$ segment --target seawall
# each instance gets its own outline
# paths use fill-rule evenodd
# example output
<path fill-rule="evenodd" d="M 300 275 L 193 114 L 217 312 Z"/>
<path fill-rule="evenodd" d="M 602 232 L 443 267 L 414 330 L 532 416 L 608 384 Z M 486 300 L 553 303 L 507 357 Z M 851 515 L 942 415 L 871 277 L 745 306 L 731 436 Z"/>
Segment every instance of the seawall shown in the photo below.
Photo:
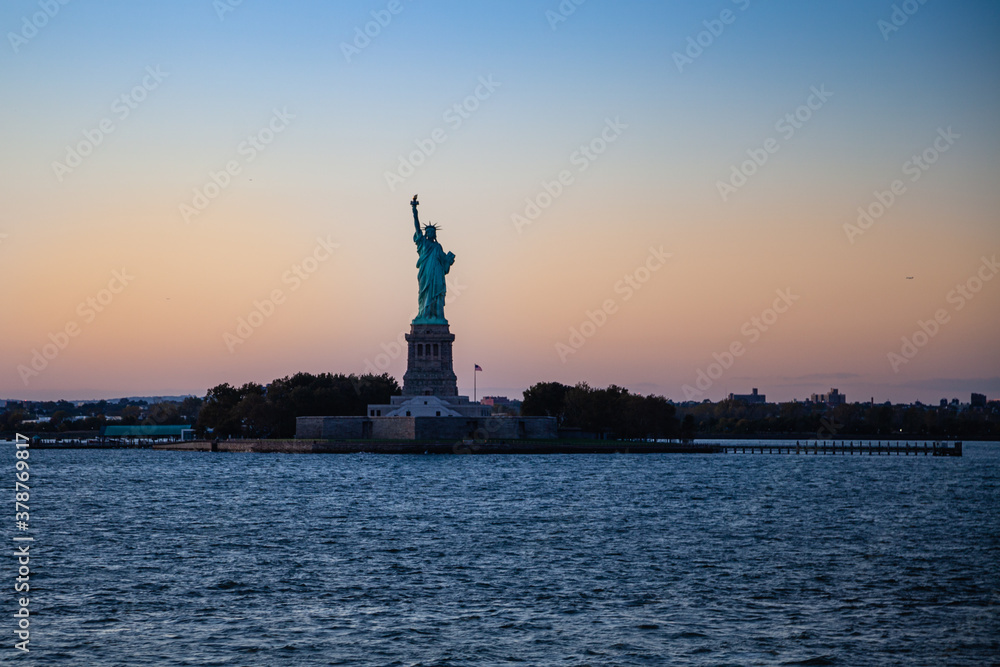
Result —
<path fill-rule="evenodd" d="M 284 440 L 242 440 L 174 442 L 152 445 L 156 450 L 276 453 L 330 453 L 427 454 L 564 454 L 587 453 L 718 453 L 722 451 L 717 444 L 691 444 L 648 442 L 602 441 L 562 441 L 558 440 L 540 441 L 482 442 L 462 441 L 453 442 L 393 441 L 337 441 L 288 439 Z"/>

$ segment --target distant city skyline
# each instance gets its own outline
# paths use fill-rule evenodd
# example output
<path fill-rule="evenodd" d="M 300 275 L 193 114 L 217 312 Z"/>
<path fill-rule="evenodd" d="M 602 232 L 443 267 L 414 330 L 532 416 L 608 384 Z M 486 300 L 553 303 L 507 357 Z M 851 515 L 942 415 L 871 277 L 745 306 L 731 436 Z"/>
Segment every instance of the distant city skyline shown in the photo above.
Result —
<path fill-rule="evenodd" d="M 1000 396 L 993 397 L 972 391 L 967 400 L 957 396 L 943 396 L 937 401 L 876 401 L 873 396 L 866 399 L 848 400 L 845 394 L 834 388 L 827 394 L 813 394 L 806 398 L 795 397 L 788 400 L 766 400 L 766 394 L 758 393 L 755 387 L 750 394 L 729 394 L 724 400 L 743 402 L 749 404 L 810 403 L 823 403 L 830 406 L 871 403 L 880 405 L 886 403 L 908 405 L 923 405 L 931 407 L 943 405 L 957 405 L 976 407 L 984 407 L 989 403 L 1000 402 Z M 104 401 L 111 403 L 122 401 L 145 401 L 150 404 L 161 402 L 179 402 L 187 398 L 204 398 L 204 392 L 200 394 L 192 394 L 161 396 L 110 396 L 105 398 L 43 399 L 28 399 L 6 398 L 0 399 L 0 408 L 13 404 L 37 402 L 55 402 L 64 401 L 78 405 L 98 403 Z M 523 396 L 519 392 L 516 396 L 483 396 L 477 401 L 483 405 L 498 406 L 521 403 Z M 679 405 L 702 402 L 704 401 L 671 401 Z M 835 399 L 831 401 L 829 396 L 836 392 Z M 714 403 L 721 401 L 710 401 Z"/>
<path fill-rule="evenodd" d="M 0 83 L 7 94 L 0 110 L 0 274 L 5 296 L 0 332 L 0 398 L 40 400 L 195 394 L 222 383 L 266 382 L 298 372 L 389 373 L 401 382 L 406 363 L 401 337 L 415 314 L 417 287 L 409 200 L 419 192 L 422 218 L 440 225 L 441 243 L 458 257 L 448 276 L 447 316 L 456 339 L 454 358 L 460 393 L 472 395 L 473 367 L 481 364 L 477 392 L 514 398 L 535 382 L 614 384 L 674 400 L 718 400 L 758 388 L 774 403 L 839 389 L 851 401 L 936 404 L 941 398 L 1000 397 L 1000 224 L 1000 39 L 1000 5 L 984 1 L 788 3 L 722 0 L 710 3 L 596 2 L 419 3 L 403 0 L 277 5 L 184 0 L 168 5 L 11 1 L 0 7 Z"/>

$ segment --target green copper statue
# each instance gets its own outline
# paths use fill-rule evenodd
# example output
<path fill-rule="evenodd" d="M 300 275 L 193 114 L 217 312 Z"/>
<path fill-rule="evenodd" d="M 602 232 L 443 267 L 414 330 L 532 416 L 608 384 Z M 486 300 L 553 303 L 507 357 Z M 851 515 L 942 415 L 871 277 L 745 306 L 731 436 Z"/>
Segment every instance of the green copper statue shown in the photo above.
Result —
<path fill-rule="evenodd" d="M 421 230 L 417 209 L 419 204 L 416 194 L 411 202 L 415 229 L 413 238 L 419 255 L 417 263 L 419 291 L 418 302 L 418 312 L 412 324 L 449 324 L 444 316 L 444 308 L 446 292 L 446 277 L 456 257 L 452 252 L 445 253 L 436 238 L 437 226 L 429 223 Z"/>

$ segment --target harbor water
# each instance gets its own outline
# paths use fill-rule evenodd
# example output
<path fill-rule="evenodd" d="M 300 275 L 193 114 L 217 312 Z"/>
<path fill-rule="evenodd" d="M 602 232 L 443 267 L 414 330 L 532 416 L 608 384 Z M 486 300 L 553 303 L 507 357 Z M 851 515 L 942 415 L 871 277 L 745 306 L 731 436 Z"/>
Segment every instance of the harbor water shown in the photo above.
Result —
<path fill-rule="evenodd" d="M 519 456 L 444 456 L 231 454 L 137 450 L 33 450 L 30 455 L 31 631 L 29 656 L 14 649 L 16 618 L 6 613 L 8 646 L 0 651 L 0 662 L 39 665 L 890 665 L 983 665 L 1000 660 L 1000 444 L 966 442 L 962 458 L 647 454 Z M 9 545 L 17 534 L 12 515 L 3 528 Z M 17 596 L 10 591 L 4 607 L 13 611 Z M 14 445 L 4 445 L 12 471 Z"/>

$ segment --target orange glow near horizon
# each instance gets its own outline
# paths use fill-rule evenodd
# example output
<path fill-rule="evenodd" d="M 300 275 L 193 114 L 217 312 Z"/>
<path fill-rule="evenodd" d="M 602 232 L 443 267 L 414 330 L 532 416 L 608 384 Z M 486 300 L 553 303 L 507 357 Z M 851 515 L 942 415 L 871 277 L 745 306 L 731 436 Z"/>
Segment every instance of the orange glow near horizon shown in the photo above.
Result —
<path fill-rule="evenodd" d="M 1000 250 L 998 170 L 1000 99 L 997 86 L 996 10 L 983 22 L 945 5 L 922 5 L 920 18 L 886 44 L 861 7 L 800 9 L 746 14 L 746 22 L 680 74 L 669 54 L 703 18 L 698 8 L 648 7 L 640 18 L 595 5 L 556 31 L 521 3 L 481 10 L 476 20 L 437 8 L 413 8 L 355 62 L 347 63 L 317 25 L 349 30 L 360 18 L 347 7 L 316 7 L 313 18 L 292 9 L 241 7 L 233 18 L 247 29 L 281 28 L 297 40 L 265 45 L 206 19 L 183 2 L 178 16 L 158 14 L 162 35 L 98 8 L 67 11 L 22 52 L 1 56 L 10 101 L 2 110 L 0 252 L 6 307 L 0 326 L 0 398 L 72 399 L 204 392 L 218 383 L 264 382 L 292 373 L 387 371 L 401 381 L 406 362 L 395 343 L 415 313 L 416 275 L 409 198 L 420 192 L 422 219 L 439 223 L 442 247 L 455 253 L 446 312 L 452 327 L 460 389 L 470 394 L 473 363 L 483 366 L 478 393 L 512 396 L 538 381 L 619 385 L 677 400 L 736 343 L 745 348 L 694 400 L 759 389 L 772 400 L 788 400 L 837 387 L 852 400 L 934 401 L 975 391 L 1000 395 L 1000 282 L 987 267 Z M 116 128 L 61 181 L 52 166 L 106 117 Z M 170 74 L 121 120 L 109 104 L 157 65 Z M 771 136 L 780 147 L 724 200 L 718 187 Z M 833 94 L 787 139 L 775 123 L 804 104 L 816 85 Z M 834 63 L 824 34 L 806 51 L 801 36 L 825 23 L 857 51 Z M 386 179 L 438 129 L 446 136 L 397 187 Z M 251 160 L 242 147 L 249 136 L 262 136 L 277 108 L 292 117 Z M 941 309 L 948 318 L 902 363 L 892 358 Z M 958 137 L 924 170 L 912 172 L 912 156 L 926 155 L 947 128 Z M 859 208 L 877 210 L 897 178 L 904 188 L 865 229 L 856 228 Z M 114 28 L 142 39 L 92 50 L 92 36 Z M 752 323 L 771 308 L 780 289 L 796 297 L 765 329 Z M 182 213 L 197 192 L 213 194 L 193 216 Z M 480 96 L 459 123 L 452 111 L 479 90 Z M 182 26 L 201 42 L 166 39 Z M 114 294 L 108 284 L 121 271 L 132 277 Z M 979 281 L 979 290 L 959 298 L 955 290 Z M 649 270 L 651 252 L 671 255 Z M 99 312 L 86 302 L 109 295 Z M 500 84 L 484 94 L 480 77 Z"/>

